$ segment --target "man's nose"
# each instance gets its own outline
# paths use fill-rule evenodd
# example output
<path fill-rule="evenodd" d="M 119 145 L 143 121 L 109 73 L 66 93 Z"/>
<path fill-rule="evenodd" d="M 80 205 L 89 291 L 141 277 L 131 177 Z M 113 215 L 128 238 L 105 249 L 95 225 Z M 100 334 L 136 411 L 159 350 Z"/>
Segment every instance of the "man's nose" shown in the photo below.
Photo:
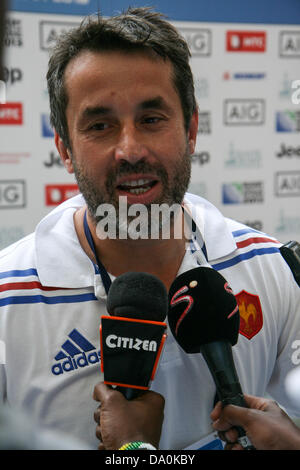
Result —
<path fill-rule="evenodd" d="M 122 127 L 117 144 L 115 150 L 115 157 L 116 161 L 124 160 L 131 164 L 135 164 L 140 160 L 145 159 L 149 154 L 141 131 L 133 124 L 127 124 Z"/>

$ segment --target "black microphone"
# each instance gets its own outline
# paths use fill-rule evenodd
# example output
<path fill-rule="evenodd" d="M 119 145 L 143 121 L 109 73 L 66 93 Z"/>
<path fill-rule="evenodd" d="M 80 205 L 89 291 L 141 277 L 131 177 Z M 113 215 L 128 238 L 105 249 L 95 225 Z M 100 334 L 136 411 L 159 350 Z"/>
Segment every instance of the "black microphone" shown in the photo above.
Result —
<path fill-rule="evenodd" d="M 198 267 L 182 274 L 175 279 L 169 290 L 169 304 L 168 319 L 171 330 L 176 340 L 186 353 L 202 353 L 212 375 L 216 385 L 218 397 L 221 401 L 223 406 L 230 404 L 247 407 L 236 370 L 232 353 L 232 346 L 236 344 L 238 339 L 240 317 L 237 303 L 232 290 L 223 276 L 212 268 L 204 267 Z M 255 449 L 241 427 L 236 427 L 239 435 L 238 441 L 245 449 Z"/>
<path fill-rule="evenodd" d="M 110 286 L 107 299 L 107 310 L 110 316 L 102 316 L 100 328 L 101 358 L 101 369 L 104 374 L 104 383 L 115 386 L 128 400 L 138 396 L 141 390 L 148 390 L 151 382 L 154 378 L 158 363 L 166 337 L 166 325 L 165 320 L 168 308 L 168 296 L 164 284 L 156 277 L 150 274 L 141 272 L 128 272 L 117 277 Z"/>

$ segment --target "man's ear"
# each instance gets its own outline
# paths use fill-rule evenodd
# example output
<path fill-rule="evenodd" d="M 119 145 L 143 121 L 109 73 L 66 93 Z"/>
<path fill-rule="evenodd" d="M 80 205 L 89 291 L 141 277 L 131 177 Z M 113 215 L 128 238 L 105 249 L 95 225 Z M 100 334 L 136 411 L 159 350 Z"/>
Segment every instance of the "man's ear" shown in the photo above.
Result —
<path fill-rule="evenodd" d="M 191 155 L 193 154 L 195 150 L 197 137 L 198 127 L 198 108 L 196 108 L 191 118 L 188 134 L 189 150 Z"/>
<path fill-rule="evenodd" d="M 74 173 L 74 170 L 70 151 L 65 145 L 62 140 L 58 133 L 54 129 L 54 138 L 56 147 L 60 155 L 62 161 L 66 169 L 70 174 Z"/>

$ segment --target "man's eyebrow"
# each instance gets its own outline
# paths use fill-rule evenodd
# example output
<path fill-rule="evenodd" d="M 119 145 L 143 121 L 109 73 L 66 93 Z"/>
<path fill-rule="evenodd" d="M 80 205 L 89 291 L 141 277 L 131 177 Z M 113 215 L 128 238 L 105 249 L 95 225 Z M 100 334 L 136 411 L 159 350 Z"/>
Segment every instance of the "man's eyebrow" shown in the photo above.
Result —
<path fill-rule="evenodd" d="M 80 123 L 91 118 L 97 117 L 106 116 L 113 112 L 113 108 L 99 105 L 101 106 L 93 106 L 85 108 L 82 113 L 80 117 Z M 142 110 L 153 109 L 164 109 L 169 110 L 170 108 L 166 101 L 160 96 L 158 96 L 153 98 L 147 99 L 141 102 L 137 107 Z"/>
<path fill-rule="evenodd" d="M 87 107 L 82 113 L 80 117 L 80 121 L 83 121 L 87 119 L 99 116 L 104 116 L 111 112 L 111 108 L 106 107 L 102 106 L 96 106 L 94 107 Z"/>
<path fill-rule="evenodd" d="M 150 109 L 170 109 L 169 105 L 166 102 L 161 96 L 159 96 L 143 101 L 139 106 L 139 108 L 143 110 Z"/>

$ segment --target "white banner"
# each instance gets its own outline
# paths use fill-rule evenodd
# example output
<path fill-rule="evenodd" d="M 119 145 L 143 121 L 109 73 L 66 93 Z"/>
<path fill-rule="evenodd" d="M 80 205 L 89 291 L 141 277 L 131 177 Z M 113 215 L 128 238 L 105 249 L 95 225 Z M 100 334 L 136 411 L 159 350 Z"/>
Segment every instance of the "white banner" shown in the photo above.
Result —
<path fill-rule="evenodd" d="M 192 67 L 200 113 L 198 140 L 196 151 L 192 158 L 192 176 L 190 191 L 203 196 L 212 202 L 226 215 L 276 237 L 283 242 L 293 239 L 300 240 L 300 73 L 299 69 L 300 47 L 300 27 L 280 25 L 231 24 L 217 23 L 173 22 L 190 44 L 192 55 Z M 77 193 L 75 181 L 63 168 L 54 144 L 53 133 L 49 123 L 49 110 L 46 81 L 48 52 L 61 32 L 80 23 L 81 17 L 75 16 L 18 12 L 9 12 L 5 32 L 5 61 L 6 103 L 0 105 L 0 249 L 34 230 L 39 220 L 57 204 Z"/>

